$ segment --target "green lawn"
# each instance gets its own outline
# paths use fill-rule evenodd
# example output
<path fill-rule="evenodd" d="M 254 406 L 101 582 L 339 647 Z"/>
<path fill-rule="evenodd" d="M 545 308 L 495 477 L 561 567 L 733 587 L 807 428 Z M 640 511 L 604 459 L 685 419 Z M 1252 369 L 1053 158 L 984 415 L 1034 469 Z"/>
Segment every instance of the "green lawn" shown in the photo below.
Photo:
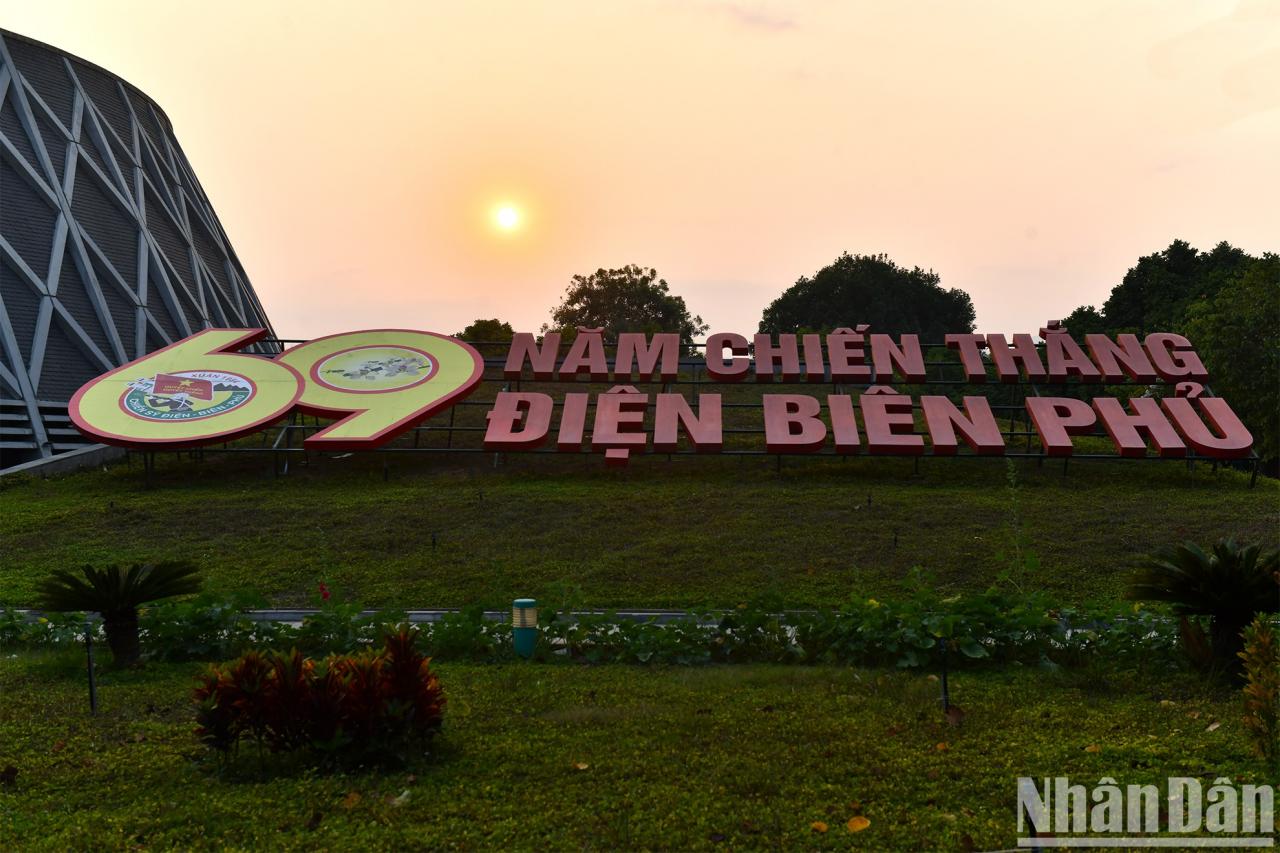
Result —
<path fill-rule="evenodd" d="M 1096 671 L 1055 674 L 1020 668 L 962 673 L 953 680 L 953 698 L 968 714 L 958 729 L 941 721 L 935 682 L 922 675 L 816 667 L 595 668 L 571 665 L 440 665 L 448 702 L 445 730 L 431 755 L 397 771 L 326 775 L 295 769 L 261 771 L 251 750 L 228 777 L 220 780 L 195 738 L 188 697 L 195 665 L 158 665 L 102 677 L 100 716 L 88 717 L 80 657 L 30 653 L 0 658 L 0 768 L 16 767 L 16 781 L 0 788 L 0 849 L 275 848 L 372 850 L 439 847 L 576 849 L 746 847 L 908 849 L 991 849 L 1013 845 L 1016 776 L 1067 775 L 1091 785 L 1105 775 L 1127 783 L 1161 782 L 1169 775 L 1272 781 L 1245 745 L 1237 693 L 1218 691 L 1182 674 Z M 858 814 L 871 820 L 869 829 L 852 836 L 845 823 Z M 810 829 L 815 820 L 830 826 L 825 835 Z"/>
<path fill-rule="evenodd" d="M 557 599 L 574 586 L 579 604 L 602 606 L 731 606 L 765 592 L 792 606 L 838 603 L 849 595 L 891 597 L 914 564 L 928 568 L 947 589 L 983 589 L 995 578 L 1012 546 L 1015 521 L 1040 565 L 1022 582 L 1051 591 L 1066 603 L 1115 599 L 1134 560 L 1157 546 L 1186 539 L 1208 542 L 1226 534 L 1277 544 L 1280 484 L 1262 477 L 1252 490 L 1245 474 L 1173 462 L 1071 462 L 1014 462 L 1019 487 L 1015 501 L 1003 461 L 923 459 L 916 474 L 911 460 L 893 458 L 834 460 L 754 458 L 639 458 L 626 470 L 605 469 L 599 456 L 494 458 L 391 455 L 385 482 L 382 457 L 294 458 L 290 474 L 275 478 L 268 456 L 207 456 L 203 463 L 171 453 L 161 457 L 154 489 L 145 490 L 140 463 L 42 481 L 10 478 L 0 489 L 0 605 L 31 605 L 36 582 L 54 567 L 173 558 L 196 561 L 215 587 L 252 586 L 281 604 L 308 604 L 322 578 L 342 597 L 374 605 L 422 606 L 501 605 L 517 593 Z"/>

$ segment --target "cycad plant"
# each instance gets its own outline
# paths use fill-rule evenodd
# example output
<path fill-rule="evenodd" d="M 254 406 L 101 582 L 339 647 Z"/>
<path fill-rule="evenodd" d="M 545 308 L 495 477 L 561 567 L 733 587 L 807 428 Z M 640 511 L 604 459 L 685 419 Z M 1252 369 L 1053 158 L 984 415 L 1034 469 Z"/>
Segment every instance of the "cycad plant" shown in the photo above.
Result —
<path fill-rule="evenodd" d="M 1192 542 L 1155 552 L 1138 568 L 1130 582 L 1127 597 L 1133 600 L 1160 601 L 1170 603 L 1176 613 L 1184 617 L 1209 616 L 1211 661 L 1216 668 L 1226 671 L 1237 671 L 1242 632 L 1256 614 L 1280 611 L 1280 551 L 1263 552 L 1259 543 L 1241 546 L 1229 538 L 1217 542 L 1208 554 Z M 1192 623 L 1184 620 L 1184 628 Z"/>
<path fill-rule="evenodd" d="M 154 564 L 135 564 L 126 571 L 114 565 L 102 569 L 86 566 L 77 573 L 58 569 L 39 586 L 38 607 L 48 611 L 97 611 L 102 616 L 107 640 L 116 666 L 130 666 L 138 661 L 140 652 L 138 610 L 141 605 L 166 598 L 198 592 L 201 582 L 194 565 L 184 562 L 165 562 Z"/>

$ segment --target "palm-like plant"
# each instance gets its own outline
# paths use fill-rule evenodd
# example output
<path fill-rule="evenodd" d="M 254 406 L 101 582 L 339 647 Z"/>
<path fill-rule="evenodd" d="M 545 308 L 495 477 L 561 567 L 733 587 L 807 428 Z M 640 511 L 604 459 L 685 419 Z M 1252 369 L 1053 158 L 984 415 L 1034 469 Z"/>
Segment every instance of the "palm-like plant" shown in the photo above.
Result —
<path fill-rule="evenodd" d="M 1257 613 L 1280 611 L 1280 551 L 1264 553 L 1259 543 L 1241 546 L 1230 538 L 1218 541 L 1208 554 L 1192 542 L 1154 552 L 1135 572 L 1127 592 L 1128 599 L 1168 602 L 1180 616 L 1210 616 L 1210 642 L 1213 662 L 1224 669 L 1236 669 L 1237 655 L 1242 646 L 1241 633 Z"/>
<path fill-rule="evenodd" d="M 185 562 L 164 562 L 155 564 L 135 564 L 126 571 L 115 565 L 102 569 L 86 566 L 78 573 L 58 569 L 39 586 L 38 607 L 50 611 L 93 611 L 101 614 L 108 643 L 116 666 L 128 666 L 138 662 L 140 649 L 138 621 L 138 608 L 145 603 L 199 591 L 201 581 L 194 566 Z"/>

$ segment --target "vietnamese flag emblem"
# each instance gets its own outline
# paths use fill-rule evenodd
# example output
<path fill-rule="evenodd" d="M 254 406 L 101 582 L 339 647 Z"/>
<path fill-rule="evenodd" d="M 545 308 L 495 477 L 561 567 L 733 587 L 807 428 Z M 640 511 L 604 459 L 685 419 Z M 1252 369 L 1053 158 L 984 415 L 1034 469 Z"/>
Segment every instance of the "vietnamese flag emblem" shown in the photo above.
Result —
<path fill-rule="evenodd" d="M 184 394 L 188 397 L 207 401 L 213 400 L 214 388 L 212 381 L 168 374 L 158 373 L 154 378 L 153 394 L 169 396 Z"/>

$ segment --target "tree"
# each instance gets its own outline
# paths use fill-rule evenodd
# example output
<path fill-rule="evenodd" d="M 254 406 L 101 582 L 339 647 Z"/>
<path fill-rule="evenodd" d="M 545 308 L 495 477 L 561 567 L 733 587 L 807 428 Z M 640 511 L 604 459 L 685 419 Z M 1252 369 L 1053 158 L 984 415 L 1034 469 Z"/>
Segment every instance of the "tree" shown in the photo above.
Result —
<path fill-rule="evenodd" d="M 1273 613 L 1277 607 L 1277 571 L 1280 567 L 1280 551 L 1264 551 L 1261 543 L 1239 545 L 1230 538 L 1216 542 L 1209 553 L 1190 542 L 1159 550 L 1148 556 L 1131 577 L 1126 596 L 1131 600 L 1168 602 L 1180 616 L 1210 616 L 1210 644 L 1213 663 L 1221 670 L 1233 671 L 1239 668 L 1238 654 L 1243 644 L 1241 634 L 1257 613 Z M 1196 631 L 1189 623 L 1183 623 L 1184 638 Z"/>
<path fill-rule="evenodd" d="M 1091 306 L 1083 306 L 1063 319 L 1069 333 L 1080 340 L 1087 333 L 1117 334 L 1171 331 L 1186 334 L 1208 368 L 1212 390 L 1226 399 L 1254 435 L 1257 452 L 1274 472 L 1280 453 L 1280 263 L 1280 257 L 1269 252 L 1258 259 L 1224 241 L 1203 254 L 1182 240 L 1174 240 L 1166 250 L 1142 257 L 1113 290 L 1100 313 Z"/>
<path fill-rule="evenodd" d="M 1080 307 L 1062 319 L 1062 323 L 1069 334 L 1078 341 L 1083 341 L 1085 335 L 1106 332 L 1106 321 L 1102 314 L 1093 305 Z"/>
<path fill-rule="evenodd" d="M 1201 300 L 1188 309 L 1185 330 L 1208 369 L 1214 394 L 1225 397 L 1254 435 L 1258 454 L 1265 460 L 1280 458 L 1280 255 L 1268 253 L 1252 261 L 1242 273 L 1223 285 L 1212 299 Z"/>
<path fill-rule="evenodd" d="M 135 564 L 125 572 L 113 565 L 101 570 L 86 565 L 78 574 L 65 570 L 56 570 L 39 585 L 38 607 L 53 612 L 92 611 L 100 613 L 115 666 L 124 667 L 137 663 L 140 654 L 138 610 L 143 604 L 167 598 L 198 592 L 201 584 L 196 567 L 184 562 L 164 562 L 151 565 Z"/>
<path fill-rule="evenodd" d="M 494 319 L 477 319 L 452 337 L 469 342 L 481 342 L 476 346 L 482 355 L 501 355 L 506 352 L 507 346 L 514 336 L 514 329 L 509 323 Z"/>
<path fill-rule="evenodd" d="M 708 329 L 700 316 L 691 316 L 683 298 L 670 293 L 667 281 L 658 278 L 655 269 L 629 265 L 619 269 L 599 269 L 591 275 L 574 275 L 561 302 L 551 312 L 552 323 L 543 326 L 543 331 L 561 330 L 572 334 L 578 327 L 603 328 L 607 338 L 616 338 L 619 332 L 641 332 L 647 334 L 662 332 L 677 332 L 684 343 L 691 343 Z"/>
<path fill-rule="evenodd" d="M 890 334 L 917 333 L 929 342 L 941 342 L 946 334 L 973 331 L 975 312 L 969 295 L 960 289 L 943 289 L 938 274 L 915 267 L 909 270 L 898 266 L 884 255 L 868 256 L 845 253 L 810 277 L 803 276 L 763 311 L 759 332 L 777 334 L 800 330 L 826 332 L 835 328 L 869 324 L 874 332 Z"/>

